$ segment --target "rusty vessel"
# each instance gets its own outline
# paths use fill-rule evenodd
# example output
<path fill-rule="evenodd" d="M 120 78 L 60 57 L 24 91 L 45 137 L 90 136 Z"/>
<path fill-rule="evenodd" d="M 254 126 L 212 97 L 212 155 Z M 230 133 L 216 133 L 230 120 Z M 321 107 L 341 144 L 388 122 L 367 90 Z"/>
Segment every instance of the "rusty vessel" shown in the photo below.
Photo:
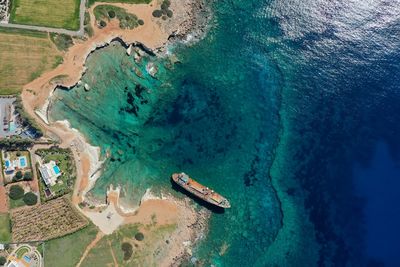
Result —
<path fill-rule="evenodd" d="M 199 198 L 209 203 L 222 208 L 231 208 L 230 204 L 228 200 L 216 192 L 192 179 L 186 174 L 182 172 L 183 173 L 174 173 L 172 176 L 173 181 L 178 185 L 187 191 Z"/>

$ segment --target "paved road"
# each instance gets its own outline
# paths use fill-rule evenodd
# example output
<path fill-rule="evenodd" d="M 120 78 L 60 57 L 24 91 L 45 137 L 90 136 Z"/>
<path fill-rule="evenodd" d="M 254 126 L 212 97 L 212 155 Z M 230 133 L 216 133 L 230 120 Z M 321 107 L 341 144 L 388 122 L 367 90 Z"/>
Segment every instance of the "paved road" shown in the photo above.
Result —
<path fill-rule="evenodd" d="M 56 33 L 65 34 L 73 36 L 84 36 L 84 19 L 86 7 L 86 0 L 81 0 L 80 5 L 80 27 L 78 31 L 73 31 L 60 28 L 55 28 L 38 26 L 28 25 L 17 24 L 7 23 L 0 23 L 0 27 L 13 28 L 20 29 L 33 30 L 45 32 L 49 32 Z"/>

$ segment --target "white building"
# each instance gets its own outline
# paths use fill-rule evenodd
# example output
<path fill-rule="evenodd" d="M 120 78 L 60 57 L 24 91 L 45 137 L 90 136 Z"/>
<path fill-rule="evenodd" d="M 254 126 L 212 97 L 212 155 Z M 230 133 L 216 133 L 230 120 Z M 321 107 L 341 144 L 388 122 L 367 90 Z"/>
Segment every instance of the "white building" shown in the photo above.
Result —
<path fill-rule="evenodd" d="M 51 161 L 48 163 L 44 164 L 39 167 L 39 170 L 41 174 L 43 180 L 47 187 L 52 186 L 56 185 L 57 179 L 60 175 L 61 177 L 61 172 L 59 168 L 56 164 L 55 161 Z"/>

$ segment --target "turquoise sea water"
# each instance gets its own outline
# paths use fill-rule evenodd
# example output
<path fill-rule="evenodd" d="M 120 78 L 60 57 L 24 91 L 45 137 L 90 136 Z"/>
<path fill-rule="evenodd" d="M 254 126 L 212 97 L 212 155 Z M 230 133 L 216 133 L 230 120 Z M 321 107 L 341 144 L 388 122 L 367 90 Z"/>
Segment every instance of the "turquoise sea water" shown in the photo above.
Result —
<path fill-rule="evenodd" d="M 110 183 L 124 185 L 126 199 L 135 204 L 147 188 L 167 190 L 178 196 L 183 195 L 172 189 L 169 177 L 172 172 L 184 171 L 202 183 L 207 184 L 231 200 L 232 208 L 223 213 L 215 211 L 211 217 L 209 234 L 193 252 L 199 264 L 222 266 L 364 266 L 397 261 L 376 257 L 384 253 L 369 253 L 366 248 L 364 234 L 373 224 L 364 224 L 370 210 L 354 188 L 353 177 L 354 165 L 368 166 L 371 162 L 377 140 L 387 142 L 395 158 L 400 146 L 396 138 L 400 132 L 396 122 L 399 118 L 399 66 L 400 41 L 393 33 L 399 31 L 398 4 L 381 1 L 319 1 L 281 0 L 252 1 L 234 0 L 211 3 L 214 14 L 213 27 L 205 39 L 190 47 L 182 45 L 173 48 L 181 63 L 171 64 L 168 60 L 147 56 L 137 65 L 118 42 L 91 54 L 87 63 L 88 70 L 81 79 L 92 87 L 87 93 L 81 85 L 67 91 L 57 89 L 51 114 L 52 120 L 67 119 L 86 136 L 91 143 L 101 147 L 104 155 L 110 153 L 102 174 L 92 193 L 102 195 Z M 159 67 L 157 78 L 146 75 L 145 65 L 151 61 Z M 375 193 L 368 190 L 367 198 Z M 365 175 L 361 170 L 355 175 Z"/>

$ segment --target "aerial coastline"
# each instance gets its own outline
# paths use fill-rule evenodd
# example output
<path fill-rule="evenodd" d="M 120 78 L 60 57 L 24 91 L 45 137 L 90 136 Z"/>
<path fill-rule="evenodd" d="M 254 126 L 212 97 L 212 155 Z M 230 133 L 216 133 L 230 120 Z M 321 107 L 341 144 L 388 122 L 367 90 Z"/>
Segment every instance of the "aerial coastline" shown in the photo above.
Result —
<path fill-rule="evenodd" d="M 104 200 L 93 200 L 84 197 L 93 186 L 101 172 L 102 159 L 100 157 L 100 148 L 90 145 L 82 134 L 77 129 L 72 129 L 67 120 L 50 123 L 48 117 L 48 110 L 51 106 L 51 98 L 54 91 L 57 87 L 70 88 L 77 84 L 86 70 L 85 64 L 86 60 L 91 53 L 108 45 L 114 41 L 118 41 L 127 49 L 138 49 L 160 55 L 165 53 L 167 45 L 179 41 L 191 42 L 196 38 L 201 38 L 205 33 L 208 26 L 206 22 L 210 17 L 195 18 L 201 10 L 205 9 L 204 3 L 188 0 L 184 4 L 172 1 L 171 8 L 174 12 L 174 18 L 167 24 L 159 20 L 154 20 L 152 13 L 158 1 L 153 1 L 149 4 L 121 4 L 113 3 L 112 5 L 126 9 L 130 13 L 136 14 L 144 21 L 144 25 L 131 30 L 120 28 L 117 20 L 111 20 L 106 27 L 99 29 L 92 10 L 102 3 L 96 3 L 88 10 L 90 15 L 90 22 L 93 29 L 93 36 L 85 39 L 74 39 L 75 44 L 63 55 L 63 63 L 53 70 L 42 75 L 25 86 L 21 95 L 25 110 L 43 127 L 46 137 L 57 141 L 62 148 L 71 148 L 77 170 L 77 178 L 72 198 L 72 203 L 89 218 L 93 210 L 78 207 L 80 203 L 86 203 L 89 207 L 98 204 L 96 209 L 101 210 L 111 206 L 123 219 L 118 225 L 134 223 L 146 223 L 152 214 L 156 214 L 158 221 L 177 224 L 177 228 L 172 235 L 176 242 L 172 248 L 166 251 L 162 266 L 168 266 L 181 261 L 191 255 L 190 248 L 206 231 L 206 221 L 209 215 L 206 211 L 196 212 L 186 201 L 178 200 L 171 196 L 160 198 L 148 195 L 143 198 L 140 207 L 136 207 L 132 212 L 132 207 L 123 207 L 112 189 L 107 196 L 111 200 L 106 205 Z M 165 209 L 174 210 L 173 215 L 165 213 Z M 107 219 L 103 218 L 98 221 L 99 226 Z M 181 242 L 188 242 L 187 246 L 181 246 Z M 114 216 L 111 220 L 115 220 L 119 216 Z M 93 223 L 98 224 L 94 218 Z"/>

